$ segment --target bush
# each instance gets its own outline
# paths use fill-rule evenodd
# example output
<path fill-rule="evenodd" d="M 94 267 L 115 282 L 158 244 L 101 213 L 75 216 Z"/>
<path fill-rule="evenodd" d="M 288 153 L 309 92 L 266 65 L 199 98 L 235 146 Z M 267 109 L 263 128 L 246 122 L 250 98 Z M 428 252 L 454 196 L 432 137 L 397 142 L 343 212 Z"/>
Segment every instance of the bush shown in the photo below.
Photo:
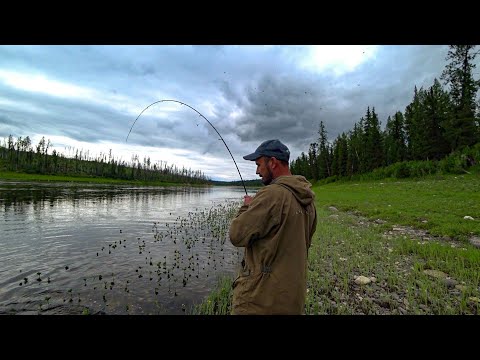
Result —
<path fill-rule="evenodd" d="M 428 175 L 432 175 L 438 172 L 438 162 L 430 160 L 425 160 L 427 161 L 412 161 L 407 163 L 409 167 L 411 177 L 423 177 Z"/>
<path fill-rule="evenodd" d="M 410 175 L 410 171 L 409 167 L 406 162 L 402 162 L 400 163 L 396 163 L 393 171 L 394 177 L 399 178 L 408 178 Z"/>
<path fill-rule="evenodd" d="M 465 172 L 465 168 L 467 168 L 466 163 L 466 158 L 462 158 L 461 154 L 455 153 L 453 153 L 448 156 L 440 161 L 440 168 L 443 173 L 460 174 L 464 173 Z"/>
<path fill-rule="evenodd" d="M 466 147 L 460 151 L 453 152 L 445 158 L 440 161 L 440 167 L 441 171 L 445 173 L 460 174 L 465 173 L 468 168 L 474 167 L 480 163 L 480 143 L 476 143 L 473 147 Z"/>

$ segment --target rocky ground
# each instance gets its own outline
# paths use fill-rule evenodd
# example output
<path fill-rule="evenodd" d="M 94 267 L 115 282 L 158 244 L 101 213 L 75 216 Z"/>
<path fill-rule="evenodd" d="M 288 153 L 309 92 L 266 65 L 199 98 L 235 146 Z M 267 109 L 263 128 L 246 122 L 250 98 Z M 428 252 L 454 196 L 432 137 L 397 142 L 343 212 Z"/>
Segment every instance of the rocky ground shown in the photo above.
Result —
<path fill-rule="evenodd" d="M 354 267 L 353 278 L 349 273 L 348 290 L 345 292 L 344 275 L 337 275 L 339 270 L 327 269 L 325 276 L 330 276 L 334 285 L 327 288 L 315 290 L 308 289 L 316 292 L 315 297 L 322 305 L 320 313 L 325 312 L 329 314 L 382 315 L 437 314 L 480 314 L 480 284 L 467 284 L 442 271 L 424 266 L 426 261 L 414 255 L 401 253 L 394 256 L 394 261 L 375 261 L 376 274 L 371 271 L 363 273 L 359 267 Z M 461 250 L 466 249 L 466 243 L 451 238 L 434 236 L 427 231 L 406 226 L 389 226 L 385 221 L 378 219 L 372 221 L 354 213 L 342 213 L 331 207 L 329 218 L 335 222 L 343 222 L 347 218 L 350 227 L 380 227 L 384 230 L 382 236 L 385 241 L 381 245 L 385 251 L 385 258 L 394 251 L 391 240 L 401 238 L 407 239 L 422 244 L 437 242 Z M 472 237 L 469 241 L 475 249 L 480 247 L 480 238 Z M 345 258 L 339 257 L 340 261 L 350 261 Z M 422 272 L 425 276 L 421 276 L 417 273 Z"/>

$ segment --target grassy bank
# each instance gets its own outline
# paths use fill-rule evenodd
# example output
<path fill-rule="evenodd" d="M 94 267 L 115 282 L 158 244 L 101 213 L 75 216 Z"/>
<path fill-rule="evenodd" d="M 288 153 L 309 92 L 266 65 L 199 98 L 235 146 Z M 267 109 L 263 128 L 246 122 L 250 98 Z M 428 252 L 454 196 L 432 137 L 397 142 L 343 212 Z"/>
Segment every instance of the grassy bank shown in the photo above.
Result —
<path fill-rule="evenodd" d="M 372 220 L 380 219 L 387 221 L 389 227 L 393 224 L 406 225 L 427 230 L 434 235 L 455 237 L 465 239 L 473 234 L 480 235 L 480 175 L 465 175 L 432 176 L 419 179 L 389 180 L 362 182 L 334 183 L 323 186 L 315 186 L 314 189 L 320 206 L 335 206 L 338 210 L 358 212 Z M 477 220 L 463 219 L 466 216 L 470 216 Z"/>
<path fill-rule="evenodd" d="M 359 183 L 335 183 L 314 187 L 319 219 L 317 228 L 309 255 L 308 288 L 306 307 L 306 314 L 480 314 L 480 251 L 470 241 L 480 241 L 480 177 L 476 175 L 451 175 L 418 179 L 372 181 Z M 196 308 L 196 313 L 211 314 L 229 314 L 231 279 L 222 282 L 210 298 Z M 473 220 L 463 218 L 470 215 Z"/>
<path fill-rule="evenodd" d="M 61 182 L 84 183 L 107 184 L 117 184 L 151 186 L 209 186 L 207 185 L 197 185 L 193 184 L 177 183 L 154 181 L 134 181 L 113 179 L 98 177 L 86 177 L 66 176 L 52 175 L 32 174 L 12 172 L 0 171 L 0 180 L 17 181 L 51 182 Z"/>

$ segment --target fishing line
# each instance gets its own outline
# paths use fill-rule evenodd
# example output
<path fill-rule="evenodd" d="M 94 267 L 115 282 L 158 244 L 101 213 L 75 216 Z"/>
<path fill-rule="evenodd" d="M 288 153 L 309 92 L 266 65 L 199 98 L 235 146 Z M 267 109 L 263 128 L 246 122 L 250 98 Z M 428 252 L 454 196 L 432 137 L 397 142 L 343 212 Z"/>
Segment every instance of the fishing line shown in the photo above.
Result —
<path fill-rule="evenodd" d="M 150 107 L 158 103 L 165 102 L 175 102 L 188 107 L 193 110 L 201 116 L 199 117 L 201 117 L 206 120 L 219 136 L 222 141 L 226 147 L 236 167 L 243 185 L 246 195 L 248 196 L 247 190 L 242 177 L 240 171 L 234 158 L 231 152 L 223 138 L 217 130 L 210 121 L 197 110 L 191 106 L 187 104 L 180 101 L 169 99 L 163 99 L 165 100 L 160 100 L 153 103 L 149 105 L 145 108 L 142 111 L 137 117 L 132 125 L 128 134 L 126 138 L 126 143 L 127 141 L 129 136 L 133 128 L 133 127 L 141 115 Z"/>

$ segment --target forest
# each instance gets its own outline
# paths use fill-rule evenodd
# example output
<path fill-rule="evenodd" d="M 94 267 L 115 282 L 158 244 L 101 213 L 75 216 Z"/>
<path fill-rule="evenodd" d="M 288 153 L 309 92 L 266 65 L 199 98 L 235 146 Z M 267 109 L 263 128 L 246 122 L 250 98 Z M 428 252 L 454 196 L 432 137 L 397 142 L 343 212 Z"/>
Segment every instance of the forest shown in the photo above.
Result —
<path fill-rule="evenodd" d="M 351 130 L 338 135 L 333 141 L 329 141 L 324 120 L 320 121 L 317 142 L 311 143 L 309 149 L 291 162 L 291 169 L 293 173 L 302 175 L 315 181 L 325 179 L 332 181 L 341 178 L 352 179 L 362 174 L 375 173 L 380 177 L 405 177 L 436 173 L 461 173 L 480 162 L 480 107 L 477 97 L 480 81 L 474 79 L 475 59 L 479 52 L 474 45 L 450 45 L 446 66 L 439 79 L 435 78 L 431 87 L 419 89 L 415 86 L 411 103 L 407 105 L 404 111 L 398 111 L 386 119 L 386 124 L 383 130 L 374 106 L 368 106 L 364 115 L 355 122 Z"/>
<path fill-rule="evenodd" d="M 73 152 L 74 156 L 67 156 L 54 149 L 51 154 L 47 154 L 52 143 L 43 137 L 37 145 L 33 146 L 29 137 L 19 137 L 15 140 L 11 134 L 0 146 L 0 171 L 9 171 L 32 174 L 59 175 L 77 177 L 108 178 L 133 181 L 152 182 L 163 182 L 197 184 L 206 184 L 211 181 L 200 171 L 177 167 L 176 165 L 161 161 L 152 163 L 149 157 L 141 158 L 137 155 L 133 155 L 130 162 L 115 157 L 110 149 L 108 154 L 101 153 L 96 156 L 91 156 L 88 150 L 69 149 L 69 152 Z"/>
<path fill-rule="evenodd" d="M 355 121 L 352 129 L 337 135 L 333 140 L 329 138 L 326 128 L 326 120 L 320 120 L 316 142 L 311 143 L 308 150 L 289 163 L 292 174 L 302 175 L 314 182 L 319 180 L 329 182 L 341 179 L 355 179 L 359 177 L 381 178 L 390 177 L 401 178 L 439 173 L 468 173 L 470 168 L 480 164 L 480 105 L 477 97 L 480 81 L 475 79 L 475 59 L 479 52 L 476 45 L 450 45 L 444 70 L 429 88 L 414 88 L 411 102 L 401 111 L 387 117 L 384 128 L 373 105 L 367 106 L 365 114 Z M 88 150 L 69 149 L 69 156 L 54 150 L 49 154 L 51 143 L 43 137 L 38 144 L 33 145 L 29 136 L 15 138 L 11 135 L 0 144 L 0 171 L 7 171 L 32 174 L 97 177 L 134 181 L 224 185 L 211 180 L 200 171 L 188 169 L 161 161 L 152 163 L 149 157 L 132 156 L 131 162 L 114 157 L 111 152 L 91 157 Z M 260 186 L 260 181 L 250 181 L 250 186 Z M 243 184 L 237 180 L 233 185 Z"/>

